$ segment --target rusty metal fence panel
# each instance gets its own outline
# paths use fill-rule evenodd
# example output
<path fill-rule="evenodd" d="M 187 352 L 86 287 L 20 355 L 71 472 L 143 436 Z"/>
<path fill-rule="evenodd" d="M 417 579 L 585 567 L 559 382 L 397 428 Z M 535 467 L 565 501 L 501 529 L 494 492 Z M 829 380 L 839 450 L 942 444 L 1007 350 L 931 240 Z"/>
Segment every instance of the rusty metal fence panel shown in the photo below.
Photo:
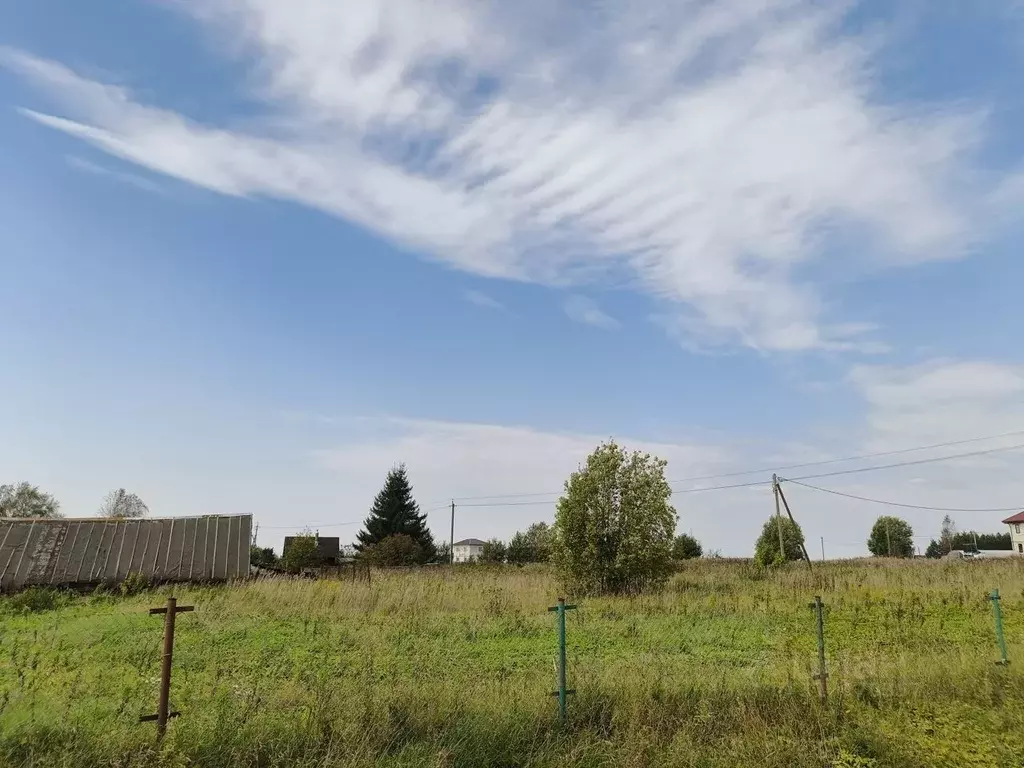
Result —
<path fill-rule="evenodd" d="M 0 519 L 0 592 L 17 590 L 29 586 L 116 584 L 135 573 L 156 581 L 220 581 L 249 575 L 249 548 L 252 526 L 252 515 L 211 516 L 118 520 L 100 518 L 36 519 Z"/>

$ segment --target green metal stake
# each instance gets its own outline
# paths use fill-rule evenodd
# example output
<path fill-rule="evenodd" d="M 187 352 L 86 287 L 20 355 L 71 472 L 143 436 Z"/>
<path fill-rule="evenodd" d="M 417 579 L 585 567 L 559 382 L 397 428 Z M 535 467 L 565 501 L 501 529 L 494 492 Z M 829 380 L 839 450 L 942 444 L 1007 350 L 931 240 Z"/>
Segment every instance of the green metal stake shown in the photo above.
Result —
<path fill-rule="evenodd" d="M 566 605 L 564 598 L 559 597 L 557 606 L 547 608 L 549 612 L 557 612 L 559 643 L 558 690 L 550 694 L 559 698 L 559 709 L 561 724 L 565 724 L 567 717 L 567 695 L 574 694 L 575 690 L 567 689 L 566 670 L 567 666 L 566 657 L 566 635 L 565 612 L 576 608 L 576 605 Z"/>
<path fill-rule="evenodd" d="M 828 675 L 826 668 L 823 613 L 824 605 L 820 596 L 815 596 L 814 602 L 809 605 L 816 613 L 816 627 L 818 659 L 818 672 L 811 677 L 818 682 L 820 700 L 822 704 L 826 704 L 828 695 L 827 686 Z"/>
<path fill-rule="evenodd" d="M 1000 601 L 1000 597 L 998 589 L 993 589 L 989 598 L 993 604 L 997 641 L 1001 654 L 1001 660 L 997 663 L 1003 665 L 1008 665 L 1009 663 L 1002 621 L 1002 617 Z"/>

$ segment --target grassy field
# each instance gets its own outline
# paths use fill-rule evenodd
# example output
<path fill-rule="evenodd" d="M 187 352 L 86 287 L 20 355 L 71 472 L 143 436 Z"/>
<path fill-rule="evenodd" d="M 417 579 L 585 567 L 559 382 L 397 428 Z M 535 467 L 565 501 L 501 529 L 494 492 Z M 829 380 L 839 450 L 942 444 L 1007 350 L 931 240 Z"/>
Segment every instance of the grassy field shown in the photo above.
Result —
<path fill-rule="evenodd" d="M 163 589 L 136 596 L 63 597 L 52 610 L 25 610 L 25 598 L 0 599 L 0 763 L 15 766 L 795 766 L 1024 766 L 1024 560 L 969 563 L 833 562 L 808 574 L 803 566 L 765 574 L 745 564 L 708 561 L 689 563 L 662 594 L 633 598 L 583 598 L 568 620 L 571 698 L 568 727 L 559 727 L 554 689 L 556 642 L 553 615 L 546 611 L 558 594 L 558 583 L 544 568 L 375 573 L 372 584 L 331 581 L 263 581 L 223 587 L 177 588 L 179 603 L 196 605 L 196 612 L 179 617 L 172 704 L 183 713 L 156 746 L 153 724 L 137 724 L 138 715 L 155 712 L 162 620 L 145 613 L 169 594 Z M 816 593 L 825 599 L 831 698 L 821 706 L 810 677 L 815 660 L 814 619 L 808 603 Z M 1011 667 L 999 667 L 988 591 L 1001 589 Z"/>

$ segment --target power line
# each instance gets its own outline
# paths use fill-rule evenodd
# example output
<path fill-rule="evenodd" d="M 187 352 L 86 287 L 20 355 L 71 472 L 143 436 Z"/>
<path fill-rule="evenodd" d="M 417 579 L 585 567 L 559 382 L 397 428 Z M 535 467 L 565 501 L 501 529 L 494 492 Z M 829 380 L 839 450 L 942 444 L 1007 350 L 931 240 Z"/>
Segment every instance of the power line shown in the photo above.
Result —
<path fill-rule="evenodd" d="M 1006 508 L 955 508 L 937 507 L 902 503 L 866 497 L 808 484 L 793 480 L 788 480 L 787 482 L 817 491 L 861 501 L 903 508 L 929 511 L 952 512 L 960 513 L 985 512 L 1000 513 L 1018 511 L 1023 508 L 1021 506 Z"/>
<path fill-rule="evenodd" d="M 807 475 L 794 478 L 779 478 L 791 482 L 852 474 L 900 467 L 921 465 L 925 464 L 984 455 L 1024 448 L 1024 444 L 1015 444 L 1015 445 L 999 447 L 977 451 L 909 461 L 851 469 L 811 475 Z"/>
<path fill-rule="evenodd" d="M 341 527 L 353 525 L 360 525 L 364 521 L 353 521 L 351 522 L 321 522 L 297 523 L 289 525 L 279 525 L 275 526 L 263 525 L 259 526 L 264 529 L 296 529 L 300 530 L 306 528 L 324 528 Z"/>
<path fill-rule="evenodd" d="M 754 481 L 748 482 L 699 488 L 672 490 L 673 495 L 742 488 L 770 485 L 770 481 Z M 546 505 L 557 503 L 557 499 L 553 500 L 529 501 L 512 501 L 484 503 L 458 504 L 459 508 L 519 506 Z"/>
<path fill-rule="evenodd" d="M 755 469 L 689 477 L 669 480 L 669 484 L 673 484 L 725 478 L 810 467 L 898 455 L 991 440 L 1024 435 L 1024 429 L 995 435 L 971 438 L 887 451 L 780 466 L 767 466 Z M 547 492 L 545 493 L 518 493 L 477 496 L 455 497 L 454 501 L 477 501 L 493 499 L 527 498 L 545 496 L 558 496 L 560 492 Z"/>

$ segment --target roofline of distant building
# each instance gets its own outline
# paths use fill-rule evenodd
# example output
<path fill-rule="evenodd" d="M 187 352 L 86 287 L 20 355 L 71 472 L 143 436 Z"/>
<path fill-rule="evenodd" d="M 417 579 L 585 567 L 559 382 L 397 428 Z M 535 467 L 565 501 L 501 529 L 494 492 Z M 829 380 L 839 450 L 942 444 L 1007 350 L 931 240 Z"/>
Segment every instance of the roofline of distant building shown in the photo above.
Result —
<path fill-rule="evenodd" d="M 128 522 L 166 520 L 181 520 L 202 519 L 215 517 L 219 518 L 234 517 L 252 517 L 252 513 L 215 513 L 202 515 L 123 517 L 94 516 L 90 517 L 64 516 L 48 517 L 0 517 L 0 522 Z"/>

